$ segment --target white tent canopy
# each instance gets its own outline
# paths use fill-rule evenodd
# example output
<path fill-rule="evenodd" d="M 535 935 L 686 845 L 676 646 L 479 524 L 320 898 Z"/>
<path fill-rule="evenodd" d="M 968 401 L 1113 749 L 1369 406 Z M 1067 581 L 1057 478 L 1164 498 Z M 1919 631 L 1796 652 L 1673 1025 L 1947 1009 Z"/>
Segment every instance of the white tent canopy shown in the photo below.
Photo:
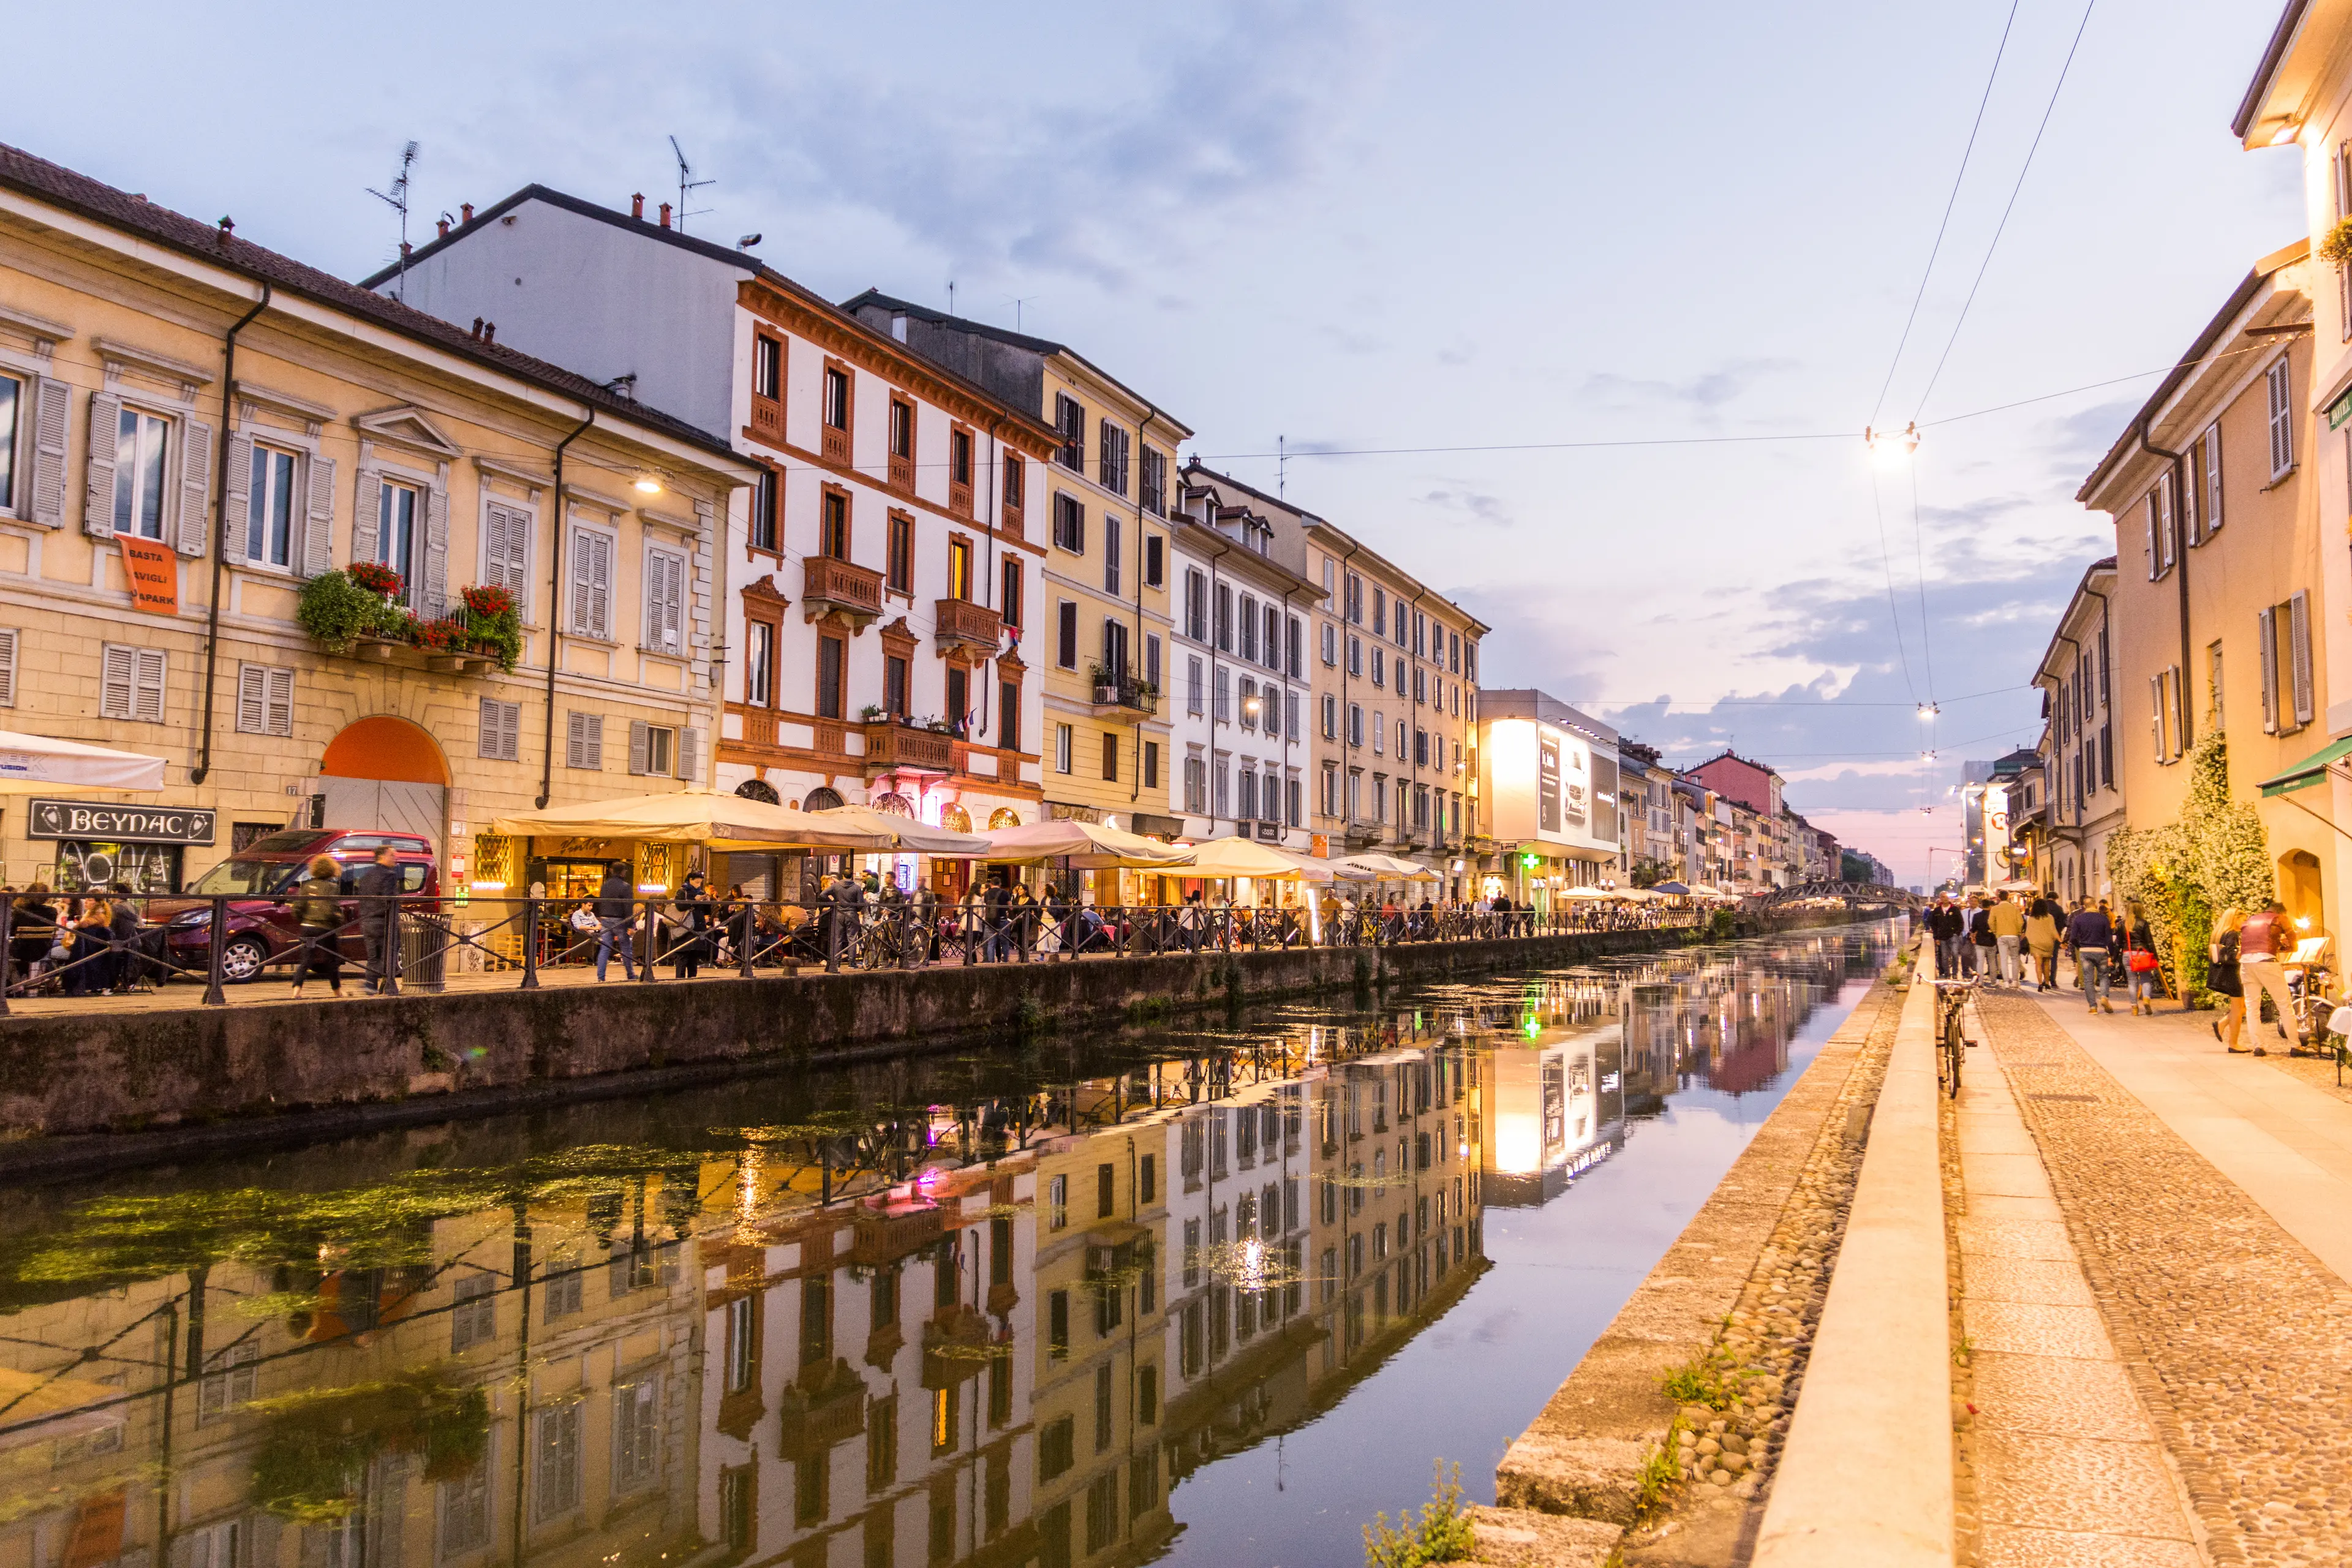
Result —
<path fill-rule="evenodd" d="M 951 858 L 980 858 L 988 855 L 992 843 L 984 836 L 961 833 L 864 805 L 847 805 L 838 807 L 800 814 L 811 844 L 823 847 L 835 836 L 845 838 L 862 837 L 879 841 L 875 848 Z"/>
<path fill-rule="evenodd" d="M 68 741 L 11 731 L 0 731 L 0 795 L 66 795 L 159 792 L 164 788 L 164 759 Z"/>
<path fill-rule="evenodd" d="M 1048 820 L 991 832 L 985 836 L 992 847 L 982 858 L 993 863 L 1032 864 L 1055 863 L 1079 869 L 1132 868 L 1139 869 L 1173 869 L 1191 864 L 1191 851 L 1114 827 L 1075 820 Z"/>

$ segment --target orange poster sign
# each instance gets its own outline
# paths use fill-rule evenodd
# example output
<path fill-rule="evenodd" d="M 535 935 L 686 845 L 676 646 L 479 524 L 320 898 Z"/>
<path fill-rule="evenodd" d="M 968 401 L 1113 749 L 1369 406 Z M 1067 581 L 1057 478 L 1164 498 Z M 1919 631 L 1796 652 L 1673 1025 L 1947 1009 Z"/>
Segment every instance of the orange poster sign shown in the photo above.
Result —
<path fill-rule="evenodd" d="M 117 537 L 135 607 L 142 610 L 176 615 L 178 608 L 177 562 L 172 550 L 160 542 L 120 533 Z"/>

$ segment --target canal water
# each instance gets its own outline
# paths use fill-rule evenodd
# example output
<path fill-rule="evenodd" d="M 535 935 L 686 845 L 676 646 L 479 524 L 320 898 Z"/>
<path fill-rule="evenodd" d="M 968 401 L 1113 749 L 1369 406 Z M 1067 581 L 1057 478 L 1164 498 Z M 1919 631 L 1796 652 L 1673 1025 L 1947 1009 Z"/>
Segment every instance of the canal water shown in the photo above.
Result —
<path fill-rule="evenodd" d="M 975 1043 L 961 1050 L 16 1190 L 0 1217 L 0 1568 L 644 1568 L 1356 1564 L 1370 1517 L 1423 1501 L 1435 1460 L 1457 1463 L 1470 1496 L 1490 1496 L 1493 1464 L 1654 1264 L 1891 952 L 1892 928 L 1870 925 L 1198 1020 Z"/>

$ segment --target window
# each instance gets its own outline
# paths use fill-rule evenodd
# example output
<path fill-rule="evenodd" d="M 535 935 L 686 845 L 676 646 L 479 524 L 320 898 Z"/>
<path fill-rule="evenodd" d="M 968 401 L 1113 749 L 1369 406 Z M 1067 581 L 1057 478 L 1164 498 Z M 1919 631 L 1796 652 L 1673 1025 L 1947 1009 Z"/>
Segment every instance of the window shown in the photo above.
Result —
<path fill-rule="evenodd" d="M 1021 689 L 1016 681 L 1001 681 L 999 690 L 998 746 L 1008 752 L 1018 752 L 1021 742 Z"/>
<path fill-rule="evenodd" d="M 757 471 L 751 502 L 750 547 L 755 550 L 772 552 L 778 551 L 779 490 L 778 475 L 774 469 L 763 466 Z"/>
<path fill-rule="evenodd" d="M 1362 580 L 1359 574 L 1351 572 L 1347 574 L 1345 580 L 1344 618 L 1351 623 L 1361 625 L 1363 618 Z"/>
<path fill-rule="evenodd" d="M 1197 657 L 1189 657 L 1187 662 L 1187 713 L 1193 716 L 1201 716 L 1204 711 L 1203 662 Z"/>
<path fill-rule="evenodd" d="M 1101 737 L 1101 776 L 1105 782 L 1117 783 L 1119 776 L 1119 745 L 1118 733 L 1115 731 L 1106 731 Z"/>
<path fill-rule="evenodd" d="M 751 619 L 746 626 L 746 650 L 744 674 L 744 700 L 750 705 L 765 707 L 773 705 L 776 627 L 772 622 Z"/>
<path fill-rule="evenodd" d="M 1304 626 L 1300 620 L 1296 616 L 1286 619 L 1286 668 L 1290 677 L 1298 679 L 1305 679 Z"/>
<path fill-rule="evenodd" d="M 1062 439 L 1055 453 L 1055 460 L 1065 468 L 1082 472 L 1084 464 L 1084 410 L 1076 401 L 1066 394 L 1056 393 L 1055 426 Z"/>
<path fill-rule="evenodd" d="M 1336 764 L 1327 763 L 1322 766 L 1319 777 L 1318 813 L 1326 817 L 1339 815 L 1338 770 Z"/>
<path fill-rule="evenodd" d="M 1371 630 L 1375 636 L 1386 636 L 1386 595 L 1383 590 L 1375 585 L 1372 592 L 1372 609 Z"/>
<path fill-rule="evenodd" d="M 402 603 L 414 603 L 414 568 L 416 561 L 417 528 L 423 501 L 420 490 L 412 485 L 388 480 L 382 483 L 379 493 L 378 520 L 374 560 L 400 576 L 403 584 Z"/>
<path fill-rule="evenodd" d="M 13 513 L 16 510 L 17 490 L 16 477 L 17 469 L 16 450 L 19 432 L 23 426 L 21 412 L 25 403 L 25 383 L 14 377 L 0 376 L 0 513 Z"/>
<path fill-rule="evenodd" d="M 1052 542 L 1055 546 L 1072 553 L 1084 554 L 1086 548 L 1086 517 L 1084 505 L 1068 494 L 1057 491 L 1053 498 L 1053 521 Z"/>
<path fill-rule="evenodd" d="M 1256 662 L 1259 657 L 1258 624 L 1255 600 L 1248 595 L 1242 595 L 1239 601 L 1240 637 L 1239 655 L 1244 659 Z"/>
<path fill-rule="evenodd" d="M 152 539 L 163 538 L 166 491 L 165 466 L 169 421 L 131 407 L 120 407 L 117 416 L 117 431 L 112 474 L 113 531 Z"/>
<path fill-rule="evenodd" d="M 1213 693 L 1212 714 L 1213 721 L 1220 723 L 1230 722 L 1232 718 L 1230 671 L 1221 667 L 1214 669 L 1213 677 Z"/>
<path fill-rule="evenodd" d="M 255 443 L 252 447 L 246 522 L 245 556 L 249 563 L 279 566 L 289 565 L 294 502 L 297 454 Z M 0 450 L 5 450 L 10 432 L 0 427 Z M 5 507 L 5 496 L 0 496 L 0 507 Z"/>
<path fill-rule="evenodd" d="M 236 731 L 247 734 L 286 736 L 292 735 L 294 672 L 290 668 L 276 668 L 243 663 L 239 666 Z"/>
<path fill-rule="evenodd" d="M 1386 687 L 1386 658 L 1384 649 L 1375 647 L 1371 655 L 1371 679 L 1374 687 Z"/>
<path fill-rule="evenodd" d="M 1239 775 L 1239 805 L 1237 820 L 1255 820 L 1258 816 L 1258 774 L 1245 766 Z"/>
<path fill-rule="evenodd" d="M 1141 757 L 1142 785 L 1148 789 L 1157 789 L 1160 784 L 1160 742 L 1152 741 L 1148 741 L 1142 743 Z"/>
<path fill-rule="evenodd" d="M 851 541 L 849 497 L 844 492 L 827 488 L 823 493 L 820 518 L 819 555 L 844 561 L 849 560 Z"/>
<path fill-rule="evenodd" d="M 1380 710 L 1374 710 L 1372 717 L 1372 750 L 1376 755 L 1384 754 L 1386 726 L 1384 716 Z"/>
<path fill-rule="evenodd" d="M 611 608 L 614 542 L 611 534 L 586 529 L 576 529 L 573 535 L 572 556 L 572 631 L 576 635 L 604 640 L 611 638 Z"/>
<path fill-rule="evenodd" d="M 520 610 L 529 604 L 530 543 L 535 520 L 530 512 L 493 502 L 485 508 L 483 583 L 506 589 Z"/>
<path fill-rule="evenodd" d="M 1212 776 L 1211 797 L 1213 815 L 1220 817 L 1231 816 L 1231 777 L 1225 757 L 1221 753 L 1215 760 L 1215 764 Z"/>
<path fill-rule="evenodd" d="M 2171 476 L 2168 471 L 2162 475 L 2148 495 L 2145 513 L 2147 574 L 2151 582 L 2169 573 L 2175 563 L 2175 521 Z"/>
<path fill-rule="evenodd" d="M 755 1299 L 748 1295 L 736 1297 L 726 1305 L 725 1391 L 737 1394 L 751 1386 L 757 1373 Z"/>
<path fill-rule="evenodd" d="M 2193 448 L 2193 484 L 2197 491 L 2196 503 L 2198 516 L 2195 532 L 2198 539 L 2209 538 L 2221 528 L 2223 521 L 2221 445 L 2219 423 L 2208 429 Z M 2346 275 L 2352 278 L 2352 268 L 2346 268 Z"/>
<path fill-rule="evenodd" d="M 1348 741 L 1349 745 L 1361 747 L 1364 739 L 1363 710 L 1359 704 L 1348 704 Z"/>
<path fill-rule="evenodd" d="M 496 1334 L 496 1275 L 477 1271 L 458 1279 L 454 1289 L 456 1305 L 452 1312 L 452 1352 L 462 1352 L 474 1345 L 493 1342 Z"/>
<path fill-rule="evenodd" d="M 1164 563 L 1165 543 L 1164 535 L 1148 534 L 1144 539 L 1144 555 L 1143 580 L 1147 586 L 1160 587 L 1164 583 Z"/>
<path fill-rule="evenodd" d="M 1204 760 L 1196 756 L 1188 756 L 1184 763 L 1183 777 L 1184 810 L 1193 815 L 1202 815 L 1206 809 L 1206 771 Z"/>
<path fill-rule="evenodd" d="M 1002 561 L 1001 614 L 1004 625 L 1018 628 L 1024 625 L 1023 588 L 1024 584 L 1022 566 L 1018 558 L 1008 553 Z"/>
<path fill-rule="evenodd" d="M 1254 679 L 1244 678 L 1240 680 L 1240 720 L 1243 729 L 1256 730 L 1259 710 L 1258 686 Z"/>
<path fill-rule="evenodd" d="M 660 1473 L 661 1380 L 657 1375 L 614 1386 L 613 1393 L 613 1440 L 612 1485 L 614 1494 L 625 1493 L 655 1483 Z"/>
<path fill-rule="evenodd" d="M 1011 520 L 1017 524 L 1017 516 L 1024 504 L 1024 460 L 1018 456 L 1008 454 L 1003 457 L 1004 471 L 1003 492 L 1003 505 L 1006 511 L 1016 515 Z"/>
<path fill-rule="evenodd" d="M 1323 623 L 1320 627 L 1320 646 L 1321 662 L 1327 667 L 1336 667 L 1338 660 L 1338 636 L 1336 626 L 1330 623 Z"/>
<path fill-rule="evenodd" d="M 850 381 L 848 374 L 840 368 L 828 366 L 824 374 L 822 405 L 823 425 L 833 430 L 846 433 L 849 427 L 850 402 Z"/>
<path fill-rule="evenodd" d="M 869 1495 L 885 1490 L 895 1483 L 897 1473 L 896 1391 L 889 1396 L 867 1399 L 866 1488 Z"/>
<path fill-rule="evenodd" d="M 664 551 L 649 551 L 646 561 L 646 646 L 648 651 L 681 658 L 685 651 L 684 633 L 687 562 L 684 556 Z"/>
<path fill-rule="evenodd" d="M 629 772 L 634 775 L 675 776 L 677 771 L 677 732 L 674 728 L 654 725 L 645 721 L 631 721 Z"/>
<path fill-rule="evenodd" d="M 1217 584 L 1213 593 L 1214 645 L 1219 650 L 1229 652 L 1233 650 L 1233 594 L 1228 584 Z"/>
<path fill-rule="evenodd" d="M 2177 668 L 2168 667 L 2150 678 L 2152 706 L 2152 731 L 2156 762 L 2165 763 L 2177 760 L 2183 749 L 2183 729 L 2181 719 L 2179 673 Z"/>
<path fill-rule="evenodd" d="M 1152 689 L 1155 696 L 1160 684 L 1162 666 L 1162 640 L 1157 633 L 1146 635 L 1144 679 Z"/>
<path fill-rule="evenodd" d="M 161 723 L 164 717 L 164 690 L 167 658 L 164 651 L 116 645 L 103 646 L 100 717 Z"/>
<path fill-rule="evenodd" d="M 890 591 L 911 595 L 913 589 L 914 520 L 906 514 L 892 512 L 887 519 L 886 585 Z"/>
<path fill-rule="evenodd" d="M 2313 721 L 2315 705 L 2312 656 L 2307 593 L 2296 592 L 2287 602 L 2259 611 L 2264 732 L 2284 733 L 2302 728 Z"/>
<path fill-rule="evenodd" d="M 1057 603 L 1056 663 L 1059 668 L 1071 670 L 1076 668 L 1078 638 L 1078 608 L 1075 602 L 1064 600 Z"/>
<path fill-rule="evenodd" d="M 438 1488 L 438 1556 L 445 1561 L 484 1551 L 491 1544 L 493 1532 L 488 1460 L 487 1454 L 462 1476 L 441 1482 Z"/>
<path fill-rule="evenodd" d="M 1283 692 L 1284 716 L 1284 731 L 1289 739 L 1295 741 L 1303 740 L 1300 693 L 1294 689 Z"/>
<path fill-rule="evenodd" d="M 1361 639 L 1351 634 L 1348 638 L 1348 653 L 1347 668 L 1350 677 L 1361 677 L 1364 672 Z"/>
<path fill-rule="evenodd" d="M 1165 516 L 1167 509 L 1166 488 L 1166 454 L 1146 445 L 1142 452 L 1140 479 L 1139 502 L 1143 510 L 1155 515 Z M 1158 584 L 1156 574 L 1148 580 Z"/>
<path fill-rule="evenodd" d="M 1130 437 L 1126 430 L 1105 418 L 1099 424 L 1097 478 L 1099 483 L 1116 494 L 1126 496 L 1129 487 L 1129 464 Z"/>
<path fill-rule="evenodd" d="M 1122 593 L 1122 573 L 1123 531 L 1117 521 L 1107 516 L 1103 538 L 1104 554 L 1104 591 L 1116 595 Z"/>
<path fill-rule="evenodd" d="M 1203 574 L 1194 569 L 1188 569 L 1184 575 L 1184 596 L 1185 635 L 1195 642 L 1205 642 L 1207 638 L 1207 580 Z"/>
<path fill-rule="evenodd" d="M 950 436 L 950 479 L 951 486 L 968 489 L 972 481 L 974 458 L 972 432 L 959 428 L 952 431 Z"/>
<path fill-rule="evenodd" d="M 1322 737 L 1327 740 L 1338 740 L 1338 700 L 1335 695 L 1327 693 L 1320 698 L 1320 730 Z"/>
<path fill-rule="evenodd" d="M 565 765 L 569 768 L 593 771 L 602 770 L 603 715 L 567 711 Z"/>
<path fill-rule="evenodd" d="M 967 602 L 973 598 L 973 549 L 971 540 L 958 537 L 950 541 L 948 561 L 948 590 L 950 597 Z"/>
<path fill-rule="evenodd" d="M 1071 725 L 1065 723 L 1055 725 L 1055 772 L 1065 774 L 1072 773 L 1073 769 L 1074 731 Z"/>
<path fill-rule="evenodd" d="M 534 1517 L 542 1522 L 578 1509 L 582 1500 L 582 1419 L 583 1402 L 576 1401 L 541 1410 L 537 1414 L 534 1474 Z"/>
<path fill-rule="evenodd" d="M 894 397 L 890 403 L 889 435 L 889 452 L 892 457 L 910 461 L 914 455 L 914 410 L 909 404 Z"/>
<path fill-rule="evenodd" d="M 2294 417 L 2290 357 L 2283 354 L 2269 369 L 2265 376 L 2267 392 L 2271 478 L 2273 481 L 2284 476 L 2294 465 L 2293 429 Z"/>
<path fill-rule="evenodd" d="M 777 399 L 781 393 L 782 345 L 778 341 L 764 334 L 755 334 L 752 364 L 752 392 L 755 396 L 772 400 Z"/>
<path fill-rule="evenodd" d="M 840 637 L 821 635 L 818 639 L 817 686 L 815 696 L 816 717 L 838 721 L 845 716 L 846 646 L 845 640 Z"/>
<path fill-rule="evenodd" d="M 258 1342 L 248 1337 L 205 1357 L 205 1374 L 201 1386 L 199 1414 L 202 1417 L 226 1414 L 255 1397 L 257 1391 Z"/>

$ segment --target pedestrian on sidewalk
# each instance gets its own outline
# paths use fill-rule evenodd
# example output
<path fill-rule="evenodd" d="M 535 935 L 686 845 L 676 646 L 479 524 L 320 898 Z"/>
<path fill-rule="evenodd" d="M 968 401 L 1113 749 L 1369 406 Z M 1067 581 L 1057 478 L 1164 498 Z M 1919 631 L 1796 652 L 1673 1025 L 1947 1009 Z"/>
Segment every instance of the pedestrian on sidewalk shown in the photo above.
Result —
<path fill-rule="evenodd" d="M 600 983 L 606 979 L 609 961 L 616 946 L 625 968 L 625 977 L 633 982 L 635 978 L 632 944 L 627 930 L 632 911 L 632 885 L 619 862 L 610 862 L 601 880 L 593 904 L 599 931 L 595 960 L 596 977 Z"/>
<path fill-rule="evenodd" d="M 2026 924 L 2025 910 L 2004 891 L 2000 894 L 1987 915 L 1987 924 L 1995 940 L 2000 981 L 2011 987 L 2017 987 L 2021 984 L 2022 967 L 2021 950 Z"/>
<path fill-rule="evenodd" d="M 2251 980 L 2275 1007 L 2277 1035 L 2292 1043 L 2294 1037 L 2287 1026 L 2295 1016 L 2279 956 L 2283 951 L 2292 952 L 2294 937 L 2285 919 L 2283 904 L 2273 899 L 2245 921 L 2238 935 L 2241 984 Z M 2259 1002 L 2249 1000 L 2247 1007 L 2250 1021 L 2255 1024 L 2256 1057 L 2268 1054 L 2261 1042 Z"/>
<path fill-rule="evenodd" d="M 2115 939 L 2112 927 L 2104 908 L 2095 908 L 2084 900 L 2068 921 L 2067 939 L 2074 950 L 2078 974 L 2089 1012 L 2112 1014 L 2106 996 L 2108 981 L 2107 963 Z"/>
<path fill-rule="evenodd" d="M 2120 926 L 2125 973 L 2133 1016 L 2155 1016 L 2154 1001 L 2161 983 L 2159 961 L 2152 932 L 2139 903 L 2127 900 Z"/>
<path fill-rule="evenodd" d="M 371 866 L 359 876 L 355 888 L 361 928 L 365 945 L 367 970 L 363 992 L 370 994 L 383 994 L 393 982 L 397 957 L 398 924 L 398 900 L 402 879 L 394 847 L 386 844 L 376 848 Z"/>
<path fill-rule="evenodd" d="M 1947 895 L 1939 893 L 1927 916 L 1927 930 L 1935 944 L 1937 962 L 1937 977 L 1940 979 L 1961 979 L 1961 947 L 1967 918 Z"/>
<path fill-rule="evenodd" d="M 292 994 L 299 996 L 308 979 L 314 974 L 324 974 L 333 995 L 342 996 L 339 929 L 343 922 L 341 891 L 341 867 L 331 856 L 320 855 L 310 859 L 304 877 L 295 885 L 292 907 L 301 941 L 300 963 L 296 973 Z"/>
<path fill-rule="evenodd" d="M 1994 971 L 1997 942 L 1989 922 L 1991 905 L 1990 899 L 1979 895 L 1969 915 L 1967 927 L 1969 950 L 1975 977 L 1981 982 L 1995 979 Z"/>
<path fill-rule="evenodd" d="M 2056 990 L 2057 952 L 2061 938 L 2060 922 L 2063 911 L 2056 901 L 2046 897 L 2036 897 L 2026 921 L 2025 941 L 2034 961 L 2038 991 L 2046 993 Z"/>
<path fill-rule="evenodd" d="M 2212 1022 L 2213 1034 L 2230 1054 L 2250 1054 L 2252 1048 L 2240 1044 L 2246 1013 L 2240 966 L 2240 934 L 2246 919 L 2242 910 L 2234 907 L 2223 910 L 2217 922 L 2209 950 L 2208 989 L 2227 999 L 2222 1018 Z"/>

